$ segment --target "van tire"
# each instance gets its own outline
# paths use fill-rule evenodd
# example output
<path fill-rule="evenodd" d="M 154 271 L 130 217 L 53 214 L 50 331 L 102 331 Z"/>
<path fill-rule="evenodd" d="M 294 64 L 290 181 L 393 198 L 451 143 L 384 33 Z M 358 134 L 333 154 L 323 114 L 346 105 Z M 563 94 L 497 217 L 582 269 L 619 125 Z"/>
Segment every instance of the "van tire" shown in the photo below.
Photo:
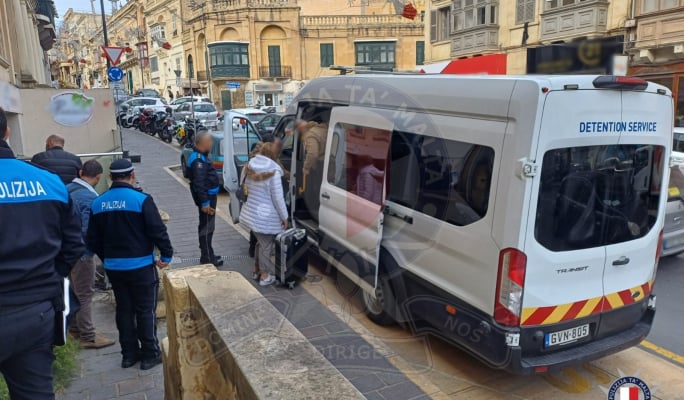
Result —
<path fill-rule="evenodd" d="M 381 271 L 381 273 L 378 277 L 378 287 L 375 289 L 376 293 L 375 299 L 368 293 L 364 290 L 362 290 L 362 298 L 364 305 L 364 311 L 369 319 L 378 325 L 383 326 L 391 326 L 397 323 L 387 310 L 388 302 L 391 302 L 394 297 L 391 290 L 387 276 Z"/>

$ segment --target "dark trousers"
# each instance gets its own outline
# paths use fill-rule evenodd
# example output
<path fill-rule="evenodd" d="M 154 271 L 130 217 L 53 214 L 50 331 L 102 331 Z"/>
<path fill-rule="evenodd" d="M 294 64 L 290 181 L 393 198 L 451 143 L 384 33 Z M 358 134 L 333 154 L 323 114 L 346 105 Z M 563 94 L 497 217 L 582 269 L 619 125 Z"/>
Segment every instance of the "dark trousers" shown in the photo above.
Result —
<path fill-rule="evenodd" d="M 212 242 L 215 229 L 215 215 L 211 215 L 204 213 L 199 209 L 199 222 L 198 231 L 200 251 L 201 251 L 200 263 L 213 263 L 217 260 L 212 246 Z M 217 204 L 217 196 L 210 196 L 210 206 L 215 209 Z"/>
<path fill-rule="evenodd" d="M 11 400 L 54 400 L 52 366 L 54 359 L 52 347 L 55 335 L 55 313 L 51 300 L 22 307 L 16 307 L 4 309 L 0 305 L 0 371 L 8 384 Z"/>
<path fill-rule="evenodd" d="M 147 267 L 125 271 L 106 270 L 107 274 L 111 283 L 116 302 L 116 321 L 122 353 L 124 359 L 152 359 L 158 357 L 161 353 L 157 337 L 156 316 L 157 297 L 159 282 L 158 273 L 156 267 L 152 265 Z"/>

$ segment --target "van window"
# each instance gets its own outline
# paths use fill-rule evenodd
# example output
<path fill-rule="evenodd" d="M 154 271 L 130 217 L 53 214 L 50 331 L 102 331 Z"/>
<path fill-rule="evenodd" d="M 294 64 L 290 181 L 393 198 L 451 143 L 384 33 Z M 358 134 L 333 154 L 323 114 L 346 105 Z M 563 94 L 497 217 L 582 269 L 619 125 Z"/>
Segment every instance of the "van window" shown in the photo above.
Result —
<path fill-rule="evenodd" d="M 386 163 L 391 131 L 343 123 L 338 123 L 333 130 L 332 145 L 328 169 L 328 182 L 342 189 L 372 202 L 378 205 L 382 205 L 383 190 L 385 178 Z"/>
<path fill-rule="evenodd" d="M 661 181 L 663 170 L 663 147 L 647 145 L 610 145 L 566 148 L 551 150 L 544 155 L 541 173 L 541 181 L 536 214 L 535 237 L 540 244 L 552 251 L 567 251 L 613 244 L 636 239 L 645 236 L 653 227 L 658 213 Z"/>
<path fill-rule="evenodd" d="M 481 219 L 487 214 L 494 158 L 494 150 L 490 147 L 464 142 L 395 131 L 392 136 L 389 193 L 389 200 L 399 204 L 456 226 L 463 226 L 471 224 Z"/>

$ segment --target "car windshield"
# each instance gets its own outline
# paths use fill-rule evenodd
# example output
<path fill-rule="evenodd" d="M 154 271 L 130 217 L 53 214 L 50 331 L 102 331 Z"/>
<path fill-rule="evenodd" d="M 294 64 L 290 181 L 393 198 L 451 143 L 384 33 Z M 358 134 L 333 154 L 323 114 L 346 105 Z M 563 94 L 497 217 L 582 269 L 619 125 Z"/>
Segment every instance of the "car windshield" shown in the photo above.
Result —
<path fill-rule="evenodd" d="M 216 109 L 213 105 L 207 104 L 196 104 L 198 105 L 194 105 L 194 111 L 197 112 L 214 112 L 217 110 Z"/>
<path fill-rule="evenodd" d="M 653 228 L 658 214 L 661 182 L 663 170 L 663 147 L 647 145 L 609 145 L 566 148 L 551 150 L 546 153 L 543 160 L 535 226 L 535 237 L 540 244 L 552 251 L 567 251 L 613 244 L 636 239 L 644 236 Z"/>

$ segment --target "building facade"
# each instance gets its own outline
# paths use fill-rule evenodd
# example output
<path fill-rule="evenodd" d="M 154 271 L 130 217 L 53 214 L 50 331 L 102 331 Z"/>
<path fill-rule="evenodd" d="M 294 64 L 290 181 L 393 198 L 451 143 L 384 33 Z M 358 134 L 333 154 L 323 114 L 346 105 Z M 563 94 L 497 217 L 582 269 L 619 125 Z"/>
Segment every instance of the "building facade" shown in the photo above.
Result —
<path fill-rule="evenodd" d="M 30 109 L 21 101 L 21 90 L 39 87 L 47 87 L 51 85 L 52 79 L 50 72 L 47 51 L 52 48 L 56 39 L 55 19 L 57 15 L 54 3 L 50 0 L 0 0 L 0 105 L 7 113 L 9 127 L 13 133 L 10 139 L 10 144 L 17 147 L 21 146 L 24 119 L 31 116 L 25 113 Z"/>
<path fill-rule="evenodd" d="M 145 17 L 149 47 L 149 59 L 150 81 L 151 87 L 155 88 L 168 100 L 187 91 L 190 87 L 189 79 L 184 79 L 186 74 L 182 36 L 181 0 L 147 0 L 145 4 Z"/>
<path fill-rule="evenodd" d="M 684 0 L 635 0 L 634 16 L 628 20 L 628 24 L 632 27 L 628 36 L 628 49 L 631 59 L 629 73 L 666 86 L 672 90 L 675 98 L 675 126 L 684 127 Z"/>
<path fill-rule="evenodd" d="M 427 3 L 425 40 L 428 44 L 426 64 L 439 63 L 440 71 L 451 73 L 523 74 L 528 73 L 609 73 L 613 70 L 614 56 L 623 54 L 631 0 L 452 0 L 432 0 Z"/>
<path fill-rule="evenodd" d="M 329 66 L 338 65 L 387 69 L 413 69 L 417 60 L 423 59 L 423 22 L 419 19 L 409 20 L 397 14 L 395 5 L 383 0 L 364 0 L 336 3 L 334 12 L 330 11 L 331 3 L 312 0 L 235 0 L 228 2 L 215 2 L 196 5 L 183 1 L 183 44 L 189 77 L 199 82 L 201 93 L 209 95 L 219 107 L 225 109 L 256 105 L 273 106 L 283 110 L 306 81 L 313 78 L 334 73 Z"/>
<path fill-rule="evenodd" d="M 64 15 L 59 29 L 57 42 L 49 54 L 52 73 L 60 88 L 99 88 L 106 77 L 102 70 L 103 60 L 101 56 L 101 50 L 97 45 L 102 44 L 101 15 L 97 13 L 76 12 L 70 8 Z"/>

